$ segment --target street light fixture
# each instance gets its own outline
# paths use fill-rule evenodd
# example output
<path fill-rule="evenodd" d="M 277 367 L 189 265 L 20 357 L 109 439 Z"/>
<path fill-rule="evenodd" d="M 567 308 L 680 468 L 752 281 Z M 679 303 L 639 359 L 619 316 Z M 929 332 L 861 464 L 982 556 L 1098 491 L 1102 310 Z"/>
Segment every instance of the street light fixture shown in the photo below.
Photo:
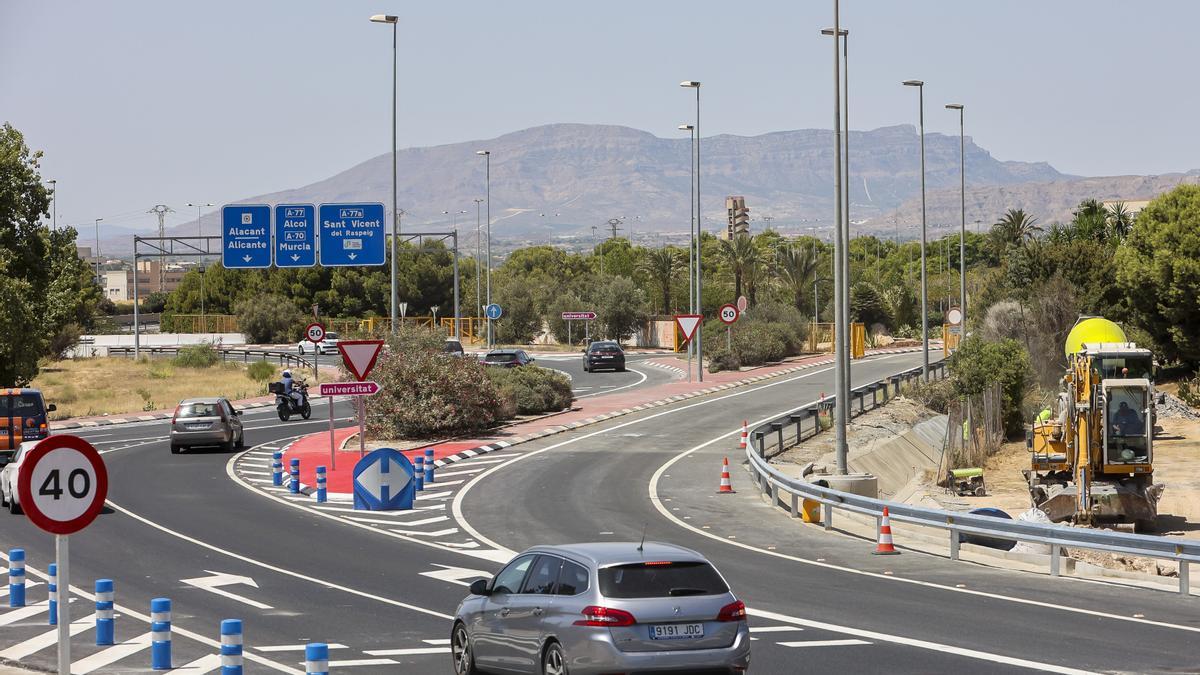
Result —
<path fill-rule="evenodd" d="M 399 235 L 398 216 L 397 159 L 397 76 L 398 61 L 397 52 L 397 38 L 398 16 L 377 14 L 370 17 L 370 21 L 376 23 L 391 24 L 393 31 L 392 126 L 392 224 L 390 275 L 390 324 L 392 333 L 396 334 L 398 327 L 396 319 L 398 299 L 397 272 L 397 240 Z"/>
<path fill-rule="evenodd" d="M 920 146 L 922 216 L 921 221 L 921 308 L 923 368 L 923 380 L 928 381 L 929 369 L 928 306 L 926 266 L 927 225 L 926 214 L 925 142 L 923 120 L 923 90 L 924 82 L 920 80 L 907 80 L 901 83 L 905 86 L 917 87 L 919 92 L 919 124 Z"/>
<path fill-rule="evenodd" d="M 491 305 L 491 284 L 492 262 L 490 231 L 491 220 L 490 215 L 490 150 L 479 150 L 475 153 L 485 158 L 485 177 L 486 193 L 485 197 L 487 221 L 486 230 L 486 254 L 487 258 L 486 271 L 486 305 Z M 487 323 L 487 342 L 489 350 L 493 345 L 493 320 L 488 316 Z"/>
<path fill-rule="evenodd" d="M 201 317 L 205 317 L 205 277 L 204 258 L 202 254 L 199 259 L 201 279 Z M 214 205 L 210 203 L 198 204 L 200 203 L 187 203 L 187 207 L 193 207 L 197 208 L 197 220 L 198 236 L 203 237 L 201 222 L 201 209 L 204 207 L 210 207 Z"/>
<path fill-rule="evenodd" d="M 695 287 L 693 313 L 702 315 L 702 276 L 701 237 L 699 232 L 701 225 L 700 159 L 701 155 L 700 138 L 700 97 L 701 81 L 681 81 L 680 87 L 694 89 L 696 96 L 696 119 L 693 131 L 694 163 L 694 175 L 695 225 L 693 229 L 693 247 L 695 251 L 694 286 Z M 703 383 L 703 363 L 702 320 L 695 329 L 694 339 L 697 362 L 697 380 Z"/>
<path fill-rule="evenodd" d="M 945 108 L 951 110 L 958 110 L 960 118 L 960 191 L 961 213 L 960 246 L 960 302 L 961 324 L 965 329 L 967 304 L 965 254 L 965 234 L 966 230 L 965 205 L 965 127 L 964 122 L 965 108 L 964 104 L 946 104 Z"/>

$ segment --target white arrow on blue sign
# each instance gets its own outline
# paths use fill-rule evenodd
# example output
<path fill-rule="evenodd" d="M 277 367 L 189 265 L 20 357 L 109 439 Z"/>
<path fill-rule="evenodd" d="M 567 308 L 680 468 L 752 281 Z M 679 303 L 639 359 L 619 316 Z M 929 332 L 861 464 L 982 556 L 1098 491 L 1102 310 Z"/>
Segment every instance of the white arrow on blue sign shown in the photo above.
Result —
<path fill-rule="evenodd" d="M 414 470 L 411 462 L 400 452 L 392 448 L 380 448 L 368 454 L 356 463 L 353 473 L 353 485 L 354 507 L 357 510 L 379 511 L 412 509 L 415 498 L 415 483 L 413 479 Z"/>
<path fill-rule="evenodd" d="M 383 203 L 358 203 L 354 204 L 320 204 L 319 209 L 319 258 L 322 266 L 384 265 L 385 261 L 385 215 Z"/>
<path fill-rule="evenodd" d="M 485 314 L 487 318 L 494 320 L 499 319 L 502 315 L 502 310 L 501 306 L 495 303 L 485 306 Z"/>
<path fill-rule="evenodd" d="M 222 263 L 225 268 L 234 269 L 244 269 L 267 268 L 271 266 L 272 251 L 271 242 L 271 208 L 267 205 L 237 205 L 225 205 L 222 210 Z"/>
<path fill-rule="evenodd" d="M 285 204 L 275 206 L 274 229 L 274 263 L 279 268 L 308 267 L 315 265 L 317 256 L 315 218 L 315 207 L 311 204 Z"/>

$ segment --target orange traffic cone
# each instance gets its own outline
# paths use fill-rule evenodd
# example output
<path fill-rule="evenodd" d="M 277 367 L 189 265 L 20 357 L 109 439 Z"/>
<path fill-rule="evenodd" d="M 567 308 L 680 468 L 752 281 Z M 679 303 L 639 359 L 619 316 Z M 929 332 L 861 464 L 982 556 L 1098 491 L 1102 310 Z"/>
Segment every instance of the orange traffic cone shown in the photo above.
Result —
<path fill-rule="evenodd" d="M 743 425 L 740 436 L 739 449 L 744 451 L 747 447 L 748 433 L 748 424 L 746 420 L 744 420 Z"/>
<path fill-rule="evenodd" d="M 895 555 L 900 553 L 893 544 L 888 508 L 885 505 L 880 522 L 877 547 L 873 554 L 880 555 Z"/>
<path fill-rule="evenodd" d="M 734 493 L 731 484 L 729 470 L 728 459 L 727 457 L 723 459 L 723 464 L 718 492 L 719 493 Z"/>

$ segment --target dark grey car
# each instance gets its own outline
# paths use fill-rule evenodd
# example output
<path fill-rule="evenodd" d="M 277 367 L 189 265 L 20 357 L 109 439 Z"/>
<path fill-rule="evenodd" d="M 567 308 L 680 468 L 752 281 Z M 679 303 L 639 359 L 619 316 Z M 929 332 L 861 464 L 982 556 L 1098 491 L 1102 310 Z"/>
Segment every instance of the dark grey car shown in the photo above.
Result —
<path fill-rule="evenodd" d="M 170 444 L 172 453 L 179 453 L 182 449 L 197 446 L 218 446 L 227 452 L 244 445 L 244 430 L 241 418 L 241 411 L 235 410 L 227 399 L 220 397 L 187 399 L 179 403 L 171 419 Z"/>
<path fill-rule="evenodd" d="M 491 580 L 476 580 L 457 610 L 451 633 L 452 655 L 458 675 L 482 672 L 544 673 L 548 675 L 629 672 L 741 673 L 749 667 L 750 639 L 744 604 L 733 595 L 721 575 L 701 554 L 685 548 L 657 542 L 608 542 L 534 547 L 518 555 Z"/>

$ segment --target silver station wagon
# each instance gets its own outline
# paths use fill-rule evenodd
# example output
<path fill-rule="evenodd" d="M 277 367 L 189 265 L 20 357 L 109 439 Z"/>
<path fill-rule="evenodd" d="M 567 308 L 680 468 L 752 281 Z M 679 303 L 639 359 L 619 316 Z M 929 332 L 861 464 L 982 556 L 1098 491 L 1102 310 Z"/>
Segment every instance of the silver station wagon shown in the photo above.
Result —
<path fill-rule="evenodd" d="M 745 607 L 732 593 L 720 573 L 698 552 L 667 543 L 606 542 L 534 547 L 518 555 L 491 580 L 476 580 L 456 611 L 450 638 L 455 671 L 459 675 L 487 672 L 562 674 L 658 673 L 741 673 L 750 666 L 750 639 Z"/>

